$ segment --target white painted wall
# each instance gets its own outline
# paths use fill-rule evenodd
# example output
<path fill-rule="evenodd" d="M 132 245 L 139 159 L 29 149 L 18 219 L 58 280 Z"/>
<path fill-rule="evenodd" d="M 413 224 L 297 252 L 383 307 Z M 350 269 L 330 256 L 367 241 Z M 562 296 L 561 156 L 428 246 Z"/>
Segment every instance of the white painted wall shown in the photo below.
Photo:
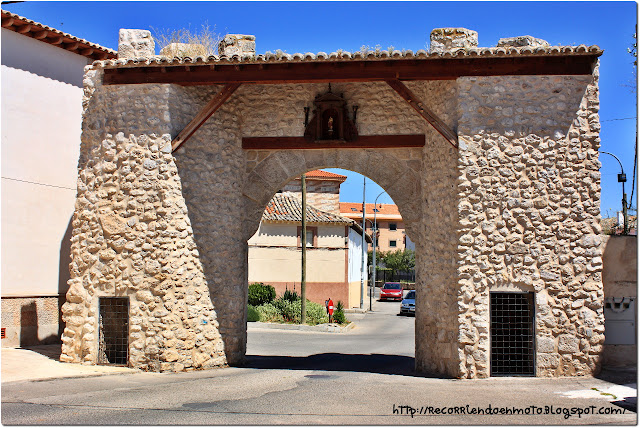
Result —
<path fill-rule="evenodd" d="M 351 228 L 349 229 L 348 256 L 348 282 L 361 281 L 362 273 L 361 271 L 362 267 L 362 235 L 359 234 Z M 367 276 L 367 267 L 365 264 L 365 281 Z"/>
<path fill-rule="evenodd" d="M 1 169 L 2 175 L 1 196 L 1 218 L 2 296 L 51 296 L 66 292 L 68 273 L 70 224 L 75 202 L 77 167 L 81 128 L 83 67 L 89 62 L 87 58 L 2 28 L 1 39 Z"/>

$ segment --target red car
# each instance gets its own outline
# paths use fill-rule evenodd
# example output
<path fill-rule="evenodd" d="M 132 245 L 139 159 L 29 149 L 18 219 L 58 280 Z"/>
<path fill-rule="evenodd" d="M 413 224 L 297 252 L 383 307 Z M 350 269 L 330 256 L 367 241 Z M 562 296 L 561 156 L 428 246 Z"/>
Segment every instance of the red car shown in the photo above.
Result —
<path fill-rule="evenodd" d="M 380 301 L 385 300 L 391 299 L 396 300 L 402 300 L 403 296 L 403 291 L 402 287 L 400 283 L 392 282 L 387 282 L 382 286 L 380 293 Z"/>

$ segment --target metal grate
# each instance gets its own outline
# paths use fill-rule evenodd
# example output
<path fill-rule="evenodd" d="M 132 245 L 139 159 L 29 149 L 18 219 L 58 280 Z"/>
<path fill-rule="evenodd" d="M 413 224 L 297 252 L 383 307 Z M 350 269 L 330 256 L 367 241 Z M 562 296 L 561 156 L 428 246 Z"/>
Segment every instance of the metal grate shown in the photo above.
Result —
<path fill-rule="evenodd" d="M 127 365 L 128 361 L 128 342 L 129 302 L 129 298 L 121 298 L 103 297 L 99 299 L 99 335 L 100 335 L 98 360 L 99 364 L 108 364 Z"/>
<path fill-rule="evenodd" d="M 1 339 L 5 339 L 6 337 L 6 328 L 1 328 L 0 331 L 1 331 L 1 335 L 0 337 Z"/>
<path fill-rule="evenodd" d="M 496 292 L 490 293 L 491 299 L 490 305 L 491 319 L 491 376 L 512 375 L 526 375 L 531 376 L 535 375 L 534 316 L 533 293 L 517 293 Z"/>

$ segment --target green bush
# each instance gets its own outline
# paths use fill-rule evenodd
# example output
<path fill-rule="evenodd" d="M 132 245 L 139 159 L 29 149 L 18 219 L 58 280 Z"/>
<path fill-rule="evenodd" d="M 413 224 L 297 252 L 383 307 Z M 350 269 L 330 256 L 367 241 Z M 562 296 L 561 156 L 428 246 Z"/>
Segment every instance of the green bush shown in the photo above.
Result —
<path fill-rule="evenodd" d="M 254 283 L 249 285 L 248 294 L 248 301 L 249 305 L 258 306 L 262 305 L 266 303 L 272 303 L 276 296 L 275 287 L 261 283 Z"/>
<path fill-rule="evenodd" d="M 256 307 L 255 309 L 259 314 L 261 321 L 266 322 L 283 322 L 285 321 L 279 309 L 275 305 L 271 303 L 267 303 Z"/>
<path fill-rule="evenodd" d="M 257 309 L 253 306 L 252 305 L 248 305 L 247 316 L 247 321 L 250 322 L 255 322 L 260 321 L 260 314 Z"/>
<path fill-rule="evenodd" d="M 285 321 L 289 322 L 300 323 L 301 307 L 301 300 L 299 299 L 293 301 L 287 300 L 283 298 L 276 299 L 273 304 L 279 311 Z"/>
<path fill-rule="evenodd" d="M 291 302 L 293 302 L 297 300 L 301 300 L 301 298 L 296 291 L 290 291 L 287 288 L 283 294 L 282 299 L 287 300 Z"/>
<path fill-rule="evenodd" d="M 320 304 L 307 300 L 306 307 L 307 323 L 313 325 L 324 323 L 328 323 L 328 315 L 324 306 Z"/>
<path fill-rule="evenodd" d="M 334 322 L 340 324 L 344 324 L 348 321 L 347 320 L 344 313 L 344 309 L 343 305 L 341 301 L 338 301 L 336 305 L 333 313 L 333 317 L 332 317 Z"/>

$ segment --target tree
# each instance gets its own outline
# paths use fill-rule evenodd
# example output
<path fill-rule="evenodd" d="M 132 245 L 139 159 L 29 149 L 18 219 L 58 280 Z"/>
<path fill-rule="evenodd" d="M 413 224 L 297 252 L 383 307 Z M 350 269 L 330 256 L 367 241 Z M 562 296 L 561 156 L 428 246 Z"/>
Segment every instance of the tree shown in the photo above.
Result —
<path fill-rule="evenodd" d="M 387 268 L 391 269 L 393 275 L 397 271 L 412 271 L 415 267 L 415 252 L 412 250 L 407 249 L 403 250 L 398 250 L 391 252 L 387 252 L 382 256 L 382 260 Z"/>
<path fill-rule="evenodd" d="M 376 253 L 376 263 L 377 267 L 382 267 L 379 265 L 381 265 L 383 254 L 382 252 L 377 250 Z M 368 253 L 367 265 L 372 267 L 373 263 L 373 250 L 369 250 Z"/>

